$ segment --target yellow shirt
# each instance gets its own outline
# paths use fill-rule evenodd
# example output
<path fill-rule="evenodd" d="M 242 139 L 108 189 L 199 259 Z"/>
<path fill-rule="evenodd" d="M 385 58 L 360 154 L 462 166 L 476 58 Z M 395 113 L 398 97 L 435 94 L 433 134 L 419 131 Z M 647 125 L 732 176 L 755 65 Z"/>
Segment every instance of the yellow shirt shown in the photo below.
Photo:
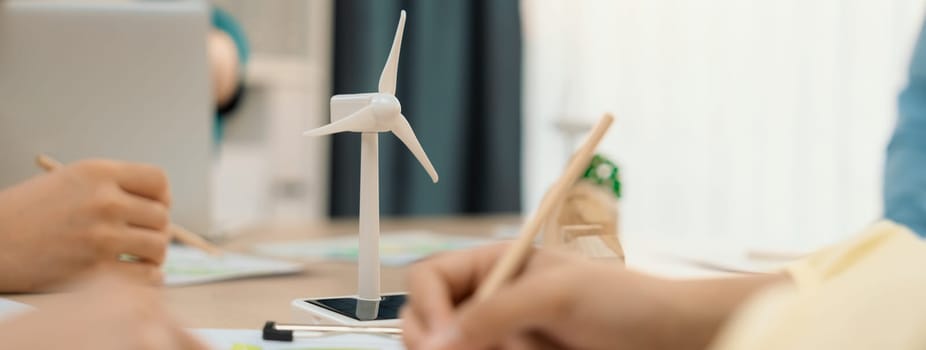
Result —
<path fill-rule="evenodd" d="M 926 244 L 905 228 L 889 222 L 882 222 L 874 225 L 862 234 L 849 241 L 823 250 L 791 266 L 788 270 L 794 281 L 794 285 L 773 287 L 754 298 L 732 319 L 711 348 L 717 350 L 755 350 L 776 349 L 809 350 L 838 349 L 842 350 L 873 349 L 919 350 L 926 349 Z"/>

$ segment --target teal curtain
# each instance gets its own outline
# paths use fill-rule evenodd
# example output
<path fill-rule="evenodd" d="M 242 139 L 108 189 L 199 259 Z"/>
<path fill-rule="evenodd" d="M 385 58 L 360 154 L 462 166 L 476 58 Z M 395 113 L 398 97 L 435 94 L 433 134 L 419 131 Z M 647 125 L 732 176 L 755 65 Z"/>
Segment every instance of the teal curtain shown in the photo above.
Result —
<path fill-rule="evenodd" d="M 518 0 L 408 0 L 337 0 L 335 4 L 334 73 L 333 93 L 374 92 L 389 50 L 401 8 L 407 10 L 408 16 L 400 60 L 397 95 L 403 106 L 403 110 L 440 176 L 440 183 L 433 184 L 416 160 L 394 136 L 388 133 L 380 134 L 380 200 L 382 216 L 444 215 L 518 212 L 520 208 L 521 180 L 521 29 Z M 356 216 L 358 211 L 359 187 L 359 134 L 334 135 L 331 162 L 330 212 L 332 216 Z"/>

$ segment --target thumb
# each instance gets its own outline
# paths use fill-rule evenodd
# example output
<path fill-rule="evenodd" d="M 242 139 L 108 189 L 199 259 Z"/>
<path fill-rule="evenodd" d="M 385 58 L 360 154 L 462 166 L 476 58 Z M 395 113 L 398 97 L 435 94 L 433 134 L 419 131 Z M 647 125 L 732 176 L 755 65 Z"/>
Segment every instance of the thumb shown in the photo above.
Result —
<path fill-rule="evenodd" d="M 433 349 L 480 349 L 500 346 L 507 339 L 518 334 L 544 327 L 556 322 L 572 309 L 574 293 L 572 291 L 575 286 L 571 285 L 564 279 L 559 279 L 550 274 L 536 274 L 515 281 L 499 290 L 496 294 L 482 301 L 471 301 L 462 307 L 453 326 L 436 335 L 432 341 Z"/>

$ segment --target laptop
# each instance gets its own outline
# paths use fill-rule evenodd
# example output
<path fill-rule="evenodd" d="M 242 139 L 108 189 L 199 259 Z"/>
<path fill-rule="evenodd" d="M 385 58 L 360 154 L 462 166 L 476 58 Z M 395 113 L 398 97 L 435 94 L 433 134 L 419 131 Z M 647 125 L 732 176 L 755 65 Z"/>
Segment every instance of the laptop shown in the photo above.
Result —
<path fill-rule="evenodd" d="M 210 183 L 214 144 L 212 139 L 213 113 L 206 48 L 206 34 L 209 27 L 208 5 L 201 1 L 93 1 L 81 2 L 6 0 L 0 2 L 0 188 L 11 186 L 39 173 L 33 161 L 36 154 L 45 153 L 65 163 L 87 158 L 107 158 L 151 163 L 164 168 L 169 177 L 173 201 L 172 215 L 173 221 L 195 232 L 208 234 L 211 228 Z"/>

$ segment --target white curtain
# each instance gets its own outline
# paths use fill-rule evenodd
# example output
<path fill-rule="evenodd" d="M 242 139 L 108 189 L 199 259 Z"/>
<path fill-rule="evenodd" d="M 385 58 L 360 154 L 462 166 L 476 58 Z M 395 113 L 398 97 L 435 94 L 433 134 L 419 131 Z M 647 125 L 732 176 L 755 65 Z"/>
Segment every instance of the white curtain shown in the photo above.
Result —
<path fill-rule="evenodd" d="M 525 39 L 524 207 L 532 210 L 565 163 L 567 141 L 554 125 L 561 119 L 592 124 L 603 111 L 613 112 L 618 119 L 600 150 L 621 164 L 626 195 L 622 203 L 623 230 L 626 234 L 692 238 L 699 237 L 816 244 L 835 240 L 857 231 L 881 215 L 881 178 L 884 149 L 896 116 L 896 95 L 903 85 L 909 56 L 922 20 L 925 0 L 523 0 Z"/>

